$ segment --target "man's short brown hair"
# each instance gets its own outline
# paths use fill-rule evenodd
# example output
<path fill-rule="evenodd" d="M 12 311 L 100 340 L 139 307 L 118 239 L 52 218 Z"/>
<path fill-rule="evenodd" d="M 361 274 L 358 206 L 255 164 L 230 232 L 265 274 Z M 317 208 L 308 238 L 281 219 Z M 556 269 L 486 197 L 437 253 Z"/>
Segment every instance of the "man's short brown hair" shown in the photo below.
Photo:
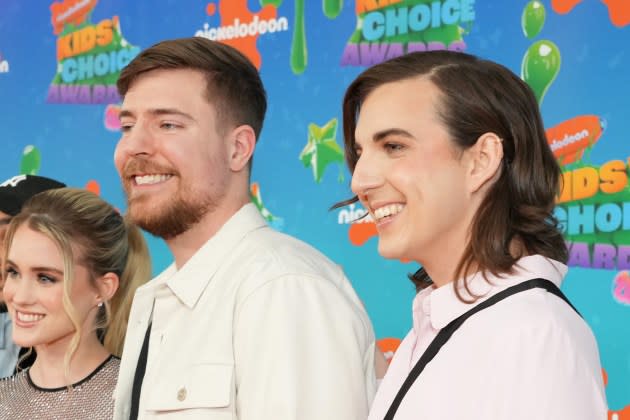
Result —
<path fill-rule="evenodd" d="M 192 37 L 163 41 L 143 51 L 130 62 L 122 71 L 117 83 L 118 92 L 123 98 L 135 79 L 142 74 L 153 70 L 164 69 L 194 69 L 203 73 L 207 82 L 206 94 L 208 101 L 215 106 L 220 130 L 225 130 L 231 126 L 248 125 L 252 127 L 258 140 L 261 131 L 267 105 L 265 91 L 257 69 L 244 55 L 230 46 L 201 37 Z"/>

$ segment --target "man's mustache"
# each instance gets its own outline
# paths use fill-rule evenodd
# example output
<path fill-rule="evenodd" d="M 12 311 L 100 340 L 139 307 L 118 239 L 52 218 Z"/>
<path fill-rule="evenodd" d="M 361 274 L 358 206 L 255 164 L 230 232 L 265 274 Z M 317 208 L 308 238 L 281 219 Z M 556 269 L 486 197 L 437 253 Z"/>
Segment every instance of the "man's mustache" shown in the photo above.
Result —
<path fill-rule="evenodd" d="M 178 175 L 177 171 L 170 167 L 156 163 L 144 158 L 132 158 L 127 163 L 123 169 L 122 175 L 124 179 L 130 178 L 134 175 L 143 174 L 163 174 Z"/>

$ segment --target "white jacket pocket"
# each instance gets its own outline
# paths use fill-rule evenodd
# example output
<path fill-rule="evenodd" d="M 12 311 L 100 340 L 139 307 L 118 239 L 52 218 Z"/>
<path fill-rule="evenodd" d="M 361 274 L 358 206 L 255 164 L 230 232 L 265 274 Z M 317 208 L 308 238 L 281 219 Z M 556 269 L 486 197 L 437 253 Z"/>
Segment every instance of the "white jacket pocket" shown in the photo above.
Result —
<path fill-rule="evenodd" d="M 174 411 L 196 409 L 216 409 L 220 412 L 233 411 L 219 409 L 229 407 L 232 401 L 233 377 L 234 368 L 232 364 L 194 364 L 187 367 L 175 378 L 170 375 L 160 376 L 159 383 L 152 387 L 152 394 L 148 396 L 146 408 L 151 411 Z"/>

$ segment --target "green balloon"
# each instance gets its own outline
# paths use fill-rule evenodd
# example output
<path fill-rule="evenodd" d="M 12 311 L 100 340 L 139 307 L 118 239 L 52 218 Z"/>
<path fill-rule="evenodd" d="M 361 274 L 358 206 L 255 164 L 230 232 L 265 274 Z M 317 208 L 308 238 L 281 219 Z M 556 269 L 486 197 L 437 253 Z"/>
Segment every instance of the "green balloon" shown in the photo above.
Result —
<path fill-rule="evenodd" d="M 35 146 L 30 145 L 25 147 L 22 158 L 21 162 L 20 171 L 21 174 L 32 175 L 36 175 L 40 169 L 41 159 L 41 155 L 39 151 Z"/>
<path fill-rule="evenodd" d="M 275 6 L 276 8 L 280 7 L 281 4 L 283 0 L 260 0 L 261 7 L 262 6 L 272 5 Z"/>
<path fill-rule="evenodd" d="M 342 9 L 343 5 L 343 0 L 324 0 L 322 5 L 325 16 L 329 18 L 329 19 L 333 19 L 337 17 L 340 13 Z"/>
<path fill-rule="evenodd" d="M 522 28 L 524 33 L 527 38 L 532 39 L 539 34 L 544 25 L 546 14 L 544 5 L 539 0 L 532 0 L 524 8 L 521 20 Z"/>
<path fill-rule="evenodd" d="M 558 48 L 553 42 L 546 40 L 542 40 L 536 42 L 530 46 L 523 58 L 521 69 L 521 77 L 531 87 L 540 106 L 542 102 L 543 98 L 551 84 L 555 79 L 560 69 L 561 63 L 561 56 Z"/>

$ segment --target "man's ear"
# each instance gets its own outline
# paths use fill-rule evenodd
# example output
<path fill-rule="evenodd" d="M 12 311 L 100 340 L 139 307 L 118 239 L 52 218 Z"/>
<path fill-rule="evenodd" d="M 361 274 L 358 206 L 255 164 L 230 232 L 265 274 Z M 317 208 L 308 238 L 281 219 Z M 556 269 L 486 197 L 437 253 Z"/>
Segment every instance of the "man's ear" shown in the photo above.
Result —
<path fill-rule="evenodd" d="M 475 145 L 465 151 L 469 167 L 468 175 L 469 179 L 469 193 L 475 193 L 490 181 L 498 178 L 500 174 L 502 159 L 503 161 L 503 140 L 493 133 L 485 133 L 479 137 Z"/>
<path fill-rule="evenodd" d="M 110 300 L 114 295 L 118 289 L 120 280 L 117 274 L 109 272 L 97 278 L 95 282 L 98 293 L 97 300 L 96 304 L 106 301 Z"/>
<path fill-rule="evenodd" d="M 242 125 L 235 128 L 230 135 L 229 154 L 229 166 L 231 170 L 236 172 L 240 171 L 247 166 L 253 154 L 256 143 L 256 136 L 252 127 L 248 125 Z"/>

